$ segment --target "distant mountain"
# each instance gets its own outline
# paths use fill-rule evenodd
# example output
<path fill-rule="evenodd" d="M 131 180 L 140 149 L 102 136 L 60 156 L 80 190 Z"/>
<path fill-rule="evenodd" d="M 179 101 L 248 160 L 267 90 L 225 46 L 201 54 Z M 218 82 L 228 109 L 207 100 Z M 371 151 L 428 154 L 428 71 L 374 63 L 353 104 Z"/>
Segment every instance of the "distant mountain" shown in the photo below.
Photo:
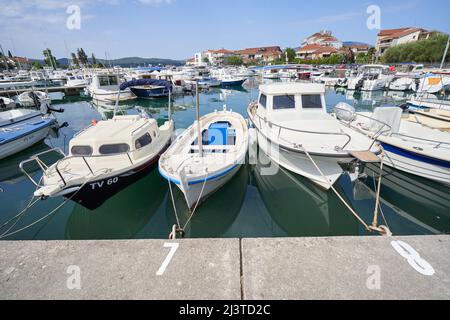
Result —
<path fill-rule="evenodd" d="M 97 61 L 105 65 L 119 66 L 124 67 L 135 67 L 153 65 L 151 66 L 162 65 L 173 65 L 177 66 L 186 64 L 184 60 L 176 60 L 160 58 L 152 58 L 130 57 L 126 57 L 124 58 L 116 59 L 108 61 L 104 59 L 97 59 Z M 68 66 L 70 61 L 66 58 L 57 59 L 58 64 L 61 66 Z M 39 62 L 40 64 L 44 64 L 44 59 L 28 59 L 32 62 Z M 92 63 L 91 59 L 88 60 Z"/>
<path fill-rule="evenodd" d="M 343 45 L 347 47 L 349 46 L 356 45 L 366 45 L 370 47 L 374 47 L 372 45 L 360 42 L 352 41 L 347 41 L 343 42 Z"/>

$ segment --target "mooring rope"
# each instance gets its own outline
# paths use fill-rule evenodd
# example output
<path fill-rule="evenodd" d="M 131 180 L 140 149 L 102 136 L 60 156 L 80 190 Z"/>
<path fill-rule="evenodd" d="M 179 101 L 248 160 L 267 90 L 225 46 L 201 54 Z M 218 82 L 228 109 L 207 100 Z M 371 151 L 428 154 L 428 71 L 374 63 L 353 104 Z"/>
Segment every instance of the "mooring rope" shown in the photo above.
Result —
<path fill-rule="evenodd" d="M 334 187 L 331 182 L 327 179 L 325 175 L 319 167 L 315 162 L 309 153 L 302 145 L 298 145 L 307 156 L 317 170 L 321 175 L 323 178 L 329 185 L 331 189 L 337 196 L 348 209 L 356 218 L 367 230 L 367 231 L 371 231 L 371 229 L 367 223 L 361 218 L 345 200 Z"/>
<path fill-rule="evenodd" d="M 177 225 L 174 225 L 170 234 L 169 235 L 169 239 L 173 239 L 172 240 L 176 239 L 177 232 L 178 234 L 179 232 L 183 238 L 184 236 L 186 227 L 188 226 L 192 219 L 197 209 L 203 194 L 209 174 L 208 173 L 206 169 L 206 174 L 201 191 L 195 206 L 190 215 L 188 219 L 182 228 L 180 222 L 177 211 L 174 197 L 171 185 L 170 179 L 168 179 L 169 183 L 169 187 L 172 203 L 174 210 L 175 216 L 177 221 Z"/>
<path fill-rule="evenodd" d="M 92 177 L 92 178 L 85 181 L 80 187 L 71 197 L 67 198 L 58 206 L 43 217 L 32 223 L 26 226 L 8 234 L 2 233 L 4 234 L 0 235 L 0 239 L 5 239 L 3 238 L 9 237 L 22 231 L 26 230 L 49 217 L 55 213 L 59 210 L 67 203 L 73 199 L 84 187 L 87 184 L 94 178 L 96 178 L 98 172 L 103 171 L 104 171 L 105 174 L 108 170 L 109 169 L 101 169 L 94 173 Z M 26 213 L 29 208 L 29 207 L 22 211 L 26 211 L 22 214 Z M 40 199 L 38 198 L 33 204 L 37 202 Z M 15 226 L 16 225 L 18 221 L 16 221 L 13 226 Z M 12 227 L 6 231 L 6 232 L 10 231 Z"/>

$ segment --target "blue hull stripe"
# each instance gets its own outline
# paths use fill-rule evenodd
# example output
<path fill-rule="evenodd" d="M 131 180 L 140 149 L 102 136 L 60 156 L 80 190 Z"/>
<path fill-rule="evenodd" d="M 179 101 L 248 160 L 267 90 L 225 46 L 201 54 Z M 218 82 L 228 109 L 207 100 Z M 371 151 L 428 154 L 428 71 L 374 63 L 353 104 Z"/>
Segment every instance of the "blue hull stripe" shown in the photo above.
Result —
<path fill-rule="evenodd" d="M 218 173 L 212 176 L 209 176 L 206 180 L 206 182 L 219 178 L 225 175 L 233 170 L 240 165 L 238 164 L 237 164 L 232 167 L 220 173 Z M 163 173 L 160 167 L 158 168 L 159 172 L 163 178 L 164 177 L 167 181 L 168 180 L 178 185 L 182 184 L 181 183 L 180 181 L 169 177 Z M 189 180 L 188 185 L 194 185 L 198 184 L 203 183 L 205 182 L 205 179 L 200 179 L 198 180 L 190 181 Z"/>
<path fill-rule="evenodd" d="M 54 121 L 53 119 L 47 119 L 41 121 L 29 124 L 28 123 L 23 126 L 23 128 L 16 131 L 0 133 L 0 145 L 5 145 L 3 144 L 9 143 L 24 137 L 40 130 L 46 127 L 53 125 Z"/>
<path fill-rule="evenodd" d="M 439 166 L 446 168 L 450 168 L 450 162 L 448 161 L 432 158 L 425 156 L 409 151 L 405 150 L 389 144 L 383 142 L 382 144 L 383 148 L 387 151 L 404 157 L 410 159 L 417 161 L 426 163 Z"/>

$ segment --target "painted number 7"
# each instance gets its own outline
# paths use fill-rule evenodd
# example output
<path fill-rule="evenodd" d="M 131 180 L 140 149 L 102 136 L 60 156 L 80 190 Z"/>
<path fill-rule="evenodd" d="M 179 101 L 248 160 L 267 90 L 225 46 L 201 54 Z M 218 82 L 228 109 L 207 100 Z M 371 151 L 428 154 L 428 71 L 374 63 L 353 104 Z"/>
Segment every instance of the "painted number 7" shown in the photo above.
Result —
<path fill-rule="evenodd" d="M 164 243 L 164 247 L 166 248 L 170 248 L 170 250 L 167 256 L 163 262 L 159 269 L 156 273 L 157 276 L 162 276 L 173 257 L 179 246 L 179 243 Z"/>

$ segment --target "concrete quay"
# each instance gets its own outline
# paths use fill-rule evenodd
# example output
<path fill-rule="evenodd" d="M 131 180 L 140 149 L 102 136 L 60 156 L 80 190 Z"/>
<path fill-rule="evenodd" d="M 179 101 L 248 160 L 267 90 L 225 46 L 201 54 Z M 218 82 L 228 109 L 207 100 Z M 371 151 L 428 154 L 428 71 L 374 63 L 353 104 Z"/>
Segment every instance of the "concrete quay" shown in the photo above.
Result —
<path fill-rule="evenodd" d="M 414 237 L 372 237 L 229 239 L 143 240 L 109 241 L 0 241 L 0 299 L 150 299 L 197 300 L 313 299 L 450 299 L 450 236 L 418 236 Z"/>

